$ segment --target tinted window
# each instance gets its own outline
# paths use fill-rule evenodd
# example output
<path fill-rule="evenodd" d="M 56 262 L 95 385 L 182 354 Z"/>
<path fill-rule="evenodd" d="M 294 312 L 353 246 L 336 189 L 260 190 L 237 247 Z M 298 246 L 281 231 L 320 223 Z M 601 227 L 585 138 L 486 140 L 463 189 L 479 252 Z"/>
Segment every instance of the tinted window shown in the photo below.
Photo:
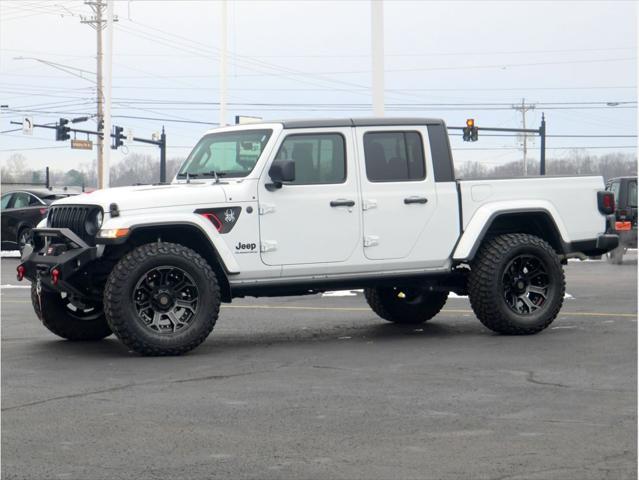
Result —
<path fill-rule="evenodd" d="M 29 206 L 40 206 L 44 203 L 41 201 L 35 196 L 33 195 L 29 195 Z"/>
<path fill-rule="evenodd" d="M 422 180 L 426 177 L 422 136 L 417 132 L 369 132 L 364 135 L 364 148 L 367 178 L 372 182 L 411 181 Z"/>
<path fill-rule="evenodd" d="M 618 205 L 619 203 L 620 186 L 620 182 L 619 181 L 615 181 L 610 184 L 608 188 L 609 191 L 613 192 L 615 201 L 615 204 Z"/>
<path fill-rule="evenodd" d="M 628 198 L 627 202 L 629 207 L 637 207 L 637 183 L 636 181 L 634 182 L 629 182 L 628 185 L 628 192 L 627 196 Z"/>
<path fill-rule="evenodd" d="M 23 192 L 19 192 L 14 194 L 13 208 L 25 208 L 29 206 L 30 197 L 32 197 L 27 193 Z"/>
<path fill-rule="evenodd" d="M 295 180 L 292 184 L 302 185 L 315 184 L 328 184 L 343 183 L 346 178 L 346 162 L 344 138 L 340 134 L 329 133 L 325 134 L 296 134 L 287 136 L 283 142 L 274 161 L 292 160 L 295 164 Z"/>
<path fill-rule="evenodd" d="M 0 208 L 3 210 L 7 208 L 12 196 L 12 194 L 6 194 L 1 197 L 1 206 Z"/>

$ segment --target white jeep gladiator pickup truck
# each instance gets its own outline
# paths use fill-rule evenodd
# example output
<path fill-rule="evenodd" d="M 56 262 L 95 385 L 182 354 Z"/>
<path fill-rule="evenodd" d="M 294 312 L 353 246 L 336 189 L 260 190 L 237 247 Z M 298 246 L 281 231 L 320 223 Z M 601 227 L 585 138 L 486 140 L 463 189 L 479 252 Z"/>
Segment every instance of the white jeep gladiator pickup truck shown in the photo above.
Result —
<path fill-rule="evenodd" d="M 450 291 L 469 296 L 475 314 L 488 329 L 505 334 L 534 334 L 546 328 L 557 316 L 564 297 L 565 283 L 562 265 L 569 256 L 598 256 L 618 246 L 618 236 L 605 234 L 607 217 L 614 212 L 614 198 L 600 177 L 549 177 L 464 181 L 455 179 L 446 126 L 442 120 L 418 118 L 367 118 L 272 122 L 220 128 L 207 132 L 194 148 L 171 183 L 106 189 L 57 201 L 33 234 L 33 245 L 25 249 L 17 274 L 32 281 L 32 301 L 37 315 L 50 331 L 69 340 L 98 340 L 114 333 L 127 347 L 144 355 L 178 355 L 193 349 L 206 339 L 216 323 L 221 303 L 237 297 L 300 295 L 338 289 L 364 288 L 369 307 L 384 320 L 404 324 L 417 324 L 432 318 L 443 307 Z"/>

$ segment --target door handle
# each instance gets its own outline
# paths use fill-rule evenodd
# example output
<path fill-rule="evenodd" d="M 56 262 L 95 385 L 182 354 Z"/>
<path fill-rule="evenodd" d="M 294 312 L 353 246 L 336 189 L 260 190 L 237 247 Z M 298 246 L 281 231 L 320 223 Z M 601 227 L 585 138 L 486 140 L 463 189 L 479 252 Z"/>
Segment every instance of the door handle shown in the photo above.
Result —
<path fill-rule="evenodd" d="M 424 197 L 412 196 L 404 199 L 404 203 L 407 204 L 426 204 L 428 200 L 428 199 Z"/>
<path fill-rule="evenodd" d="M 338 199 L 330 202 L 330 206 L 333 207 L 338 207 L 343 206 L 348 207 L 352 207 L 355 205 L 355 201 L 351 200 L 343 199 Z"/>

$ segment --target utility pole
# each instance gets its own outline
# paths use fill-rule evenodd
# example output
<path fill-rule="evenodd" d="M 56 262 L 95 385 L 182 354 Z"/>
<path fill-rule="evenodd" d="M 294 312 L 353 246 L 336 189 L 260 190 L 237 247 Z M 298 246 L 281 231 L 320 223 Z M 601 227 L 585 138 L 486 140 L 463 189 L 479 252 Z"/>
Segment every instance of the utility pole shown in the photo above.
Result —
<path fill-rule="evenodd" d="M 371 46 L 372 68 L 372 94 L 373 112 L 375 116 L 384 116 L 384 29 L 383 6 L 383 0 L 371 0 Z"/>
<path fill-rule="evenodd" d="M 102 186 L 98 188 L 109 188 L 110 162 L 110 138 L 108 134 L 112 131 L 111 103 L 112 93 L 112 68 L 113 44 L 114 0 L 107 0 L 106 39 L 106 52 L 104 56 L 105 64 L 105 75 L 103 92 L 104 100 L 104 108 L 103 112 L 104 120 L 104 130 L 107 134 L 102 142 Z"/>
<path fill-rule="evenodd" d="M 104 97 L 103 74 L 102 70 L 103 64 L 103 54 L 102 31 L 107 25 L 107 21 L 103 17 L 103 10 L 107 5 L 104 0 L 86 0 L 85 4 L 89 5 L 95 14 L 91 18 L 81 17 L 81 23 L 87 24 L 96 30 L 97 50 L 96 54 L 97 68 L 96 72 L 97 82 L 97 130 L 103 135 L 98 135 L 97 142 L 97 160 L 98 188 L 105 188 L 108 184 L 108 171 L 106 180 L 104 173 L 108 168 L 108 164 L 105 165 L 104 158 L 104 138 L 109 139 L 110 132 L 104 136 L 105 127 L 104 122 Z M 107 139 L 106 145 L 108 149 L 109 143 Z M 117 21 L 117 18 L 112 18 L 112 21 Z M 111 16 L 112 14 L 112 5 L 111 7 Z"/>
<path fill-rule="evenodd" d="M 522 128 L 526 131 L 526 111 L 535 109 L 535 104 L 526 104 L 523 97 L 520 105 L 518 104 L 512 106 L 513 109 L 522 112 Z M 523 175 L 527 177 L 527 143 L 528 133 L 524 132 L 522 136 L 523 158 Z"/>
<path fill-rule="evenodd" d="M 227 0 L 221 0 L 220 31 L 220 41 L 219 86 L 219 126 L 221 127 L 226 125 L 227 107 Z"/>

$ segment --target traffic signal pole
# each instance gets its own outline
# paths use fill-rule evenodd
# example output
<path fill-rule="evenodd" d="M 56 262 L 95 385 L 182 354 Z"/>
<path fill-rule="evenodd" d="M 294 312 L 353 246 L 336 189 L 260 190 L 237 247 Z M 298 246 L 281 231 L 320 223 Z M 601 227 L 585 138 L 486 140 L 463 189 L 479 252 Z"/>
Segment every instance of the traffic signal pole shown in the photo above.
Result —
<path fill-rule="evenodd" d="M 540 137 L 540 175 L 546 175 L 546 123 L 545 116 L 542 112 L 542 118 L 540 127 L 537 129 L 513 128 L 481 127 L 477 127 L 475 124 L 474 119 L 467 119 L 467 127 L 447 126 L 447 130 L 459 130 L 463 131 L 464 141 L 477 141 L 479 136 L 479 131 L 493 132 L 524 133 L 538 134 Z"/>
<path fill-rule="evenodd" d="M 70 139 L 70 133 L 80 133 L 90 135 L 94 135 L 99 139 L 103 139 L 103 131 L 98 131 L 74 128 L 68 127 L 69 120 L 61 118 L 57 125 L 32 124 L 34 128 L 43 128 L 56 130 L 56 140 L 61 141 Z M 160 147 L 160 183 L 166 183 L 166 135 L 164 125 L 159 140 L 142 138 L 133 136 L 132 141 L 154 145 Z M 122 134 L 123 128 L 118 126 L 114 127 L 115 133 L 110 133 L 110 138 L 114 139 L 113 145 L 111 145 L 111 149 L 116 149 L 123 144 L 123 142 L 127 137 Z M 22 125 L 22 122 L 11 121 L 10 124 Z M 86 118 L 74 119 L 76 120 L 86 120 Z M 75 121 L 71 120 L 72 124 Z M 103 142 L 107 145 L 109 143 Z"/>

